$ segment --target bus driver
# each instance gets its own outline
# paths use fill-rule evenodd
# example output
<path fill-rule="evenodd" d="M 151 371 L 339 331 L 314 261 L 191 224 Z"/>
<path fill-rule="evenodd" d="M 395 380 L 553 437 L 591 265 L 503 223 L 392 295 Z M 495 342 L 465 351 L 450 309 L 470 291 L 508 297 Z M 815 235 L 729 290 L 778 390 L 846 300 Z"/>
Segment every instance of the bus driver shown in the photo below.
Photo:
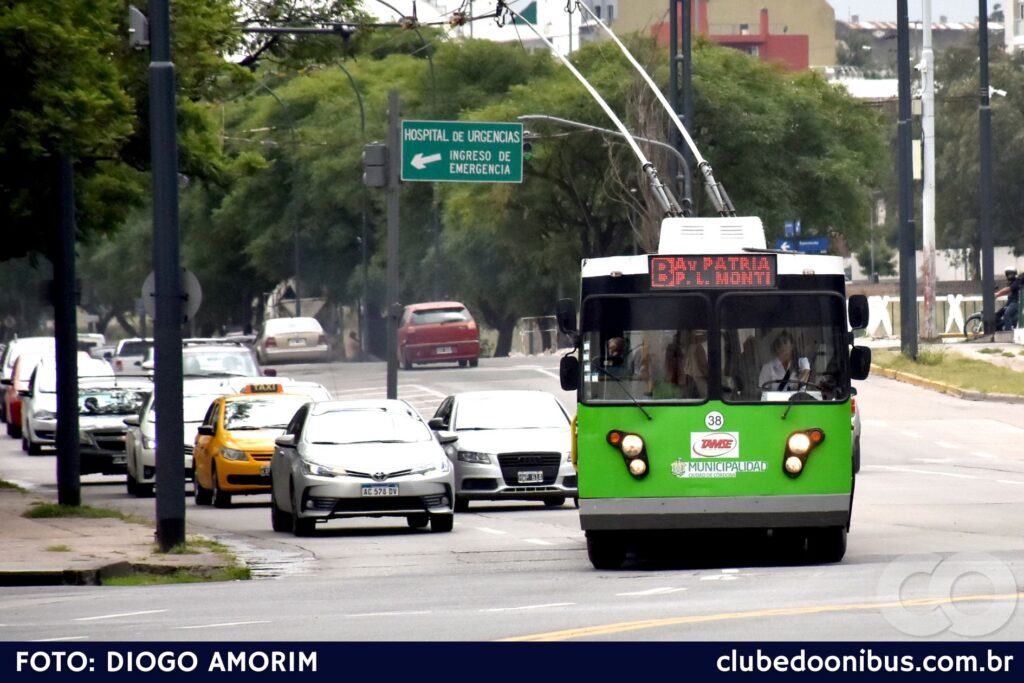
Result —
<path fill-rule="evenodd" d="M 811 368 L 807 357 L 797 357 L 793 337 L 788 331 L 782 330 L 774 340 L 772 344 L 772 351 L 777 355 L 762 366 L 759 376 L 759 385 L 762 389 L 783 391 L 789 389 L 795 389 L 804 384 L 809 380 Z"/>

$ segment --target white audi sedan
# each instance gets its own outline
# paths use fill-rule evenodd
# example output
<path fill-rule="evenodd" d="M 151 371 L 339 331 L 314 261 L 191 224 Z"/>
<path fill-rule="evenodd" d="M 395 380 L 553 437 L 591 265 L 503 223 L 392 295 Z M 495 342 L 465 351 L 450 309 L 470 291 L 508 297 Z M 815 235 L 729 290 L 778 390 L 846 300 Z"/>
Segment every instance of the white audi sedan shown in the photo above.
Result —
<path fill-rule="evenodd" d="M 455 433 L 457 442 L 444 446 L 455 468 L 455 512 L 467 511 L 470 500 L 526 500 L 543 501 L 545 505 L 555 507 L 563 505 L 568 497 L 578 501 L 577 475 L 571 460 L 570 417 L 558 399 L 548 392 L 527 390 L 465 392 L 452 395 L 442 401 L 428 425 L 442 433 Z"/>
<path fill-rule="evenodd" d="M 454 441 L 454 436 L 436 437 L 416 410 L 404 400 L 375 400 L 329 401 L 306 404 L 298 410 L 283 435 L 277 438 L 271 462 L 271 520 L 274 531 L 290 531 L 299 536 L 311 535 L 317 523 L 335 518 L 370 517 L 404 517 L 411 528 L 424 528 L 429 524 L 432 532 L 450 532 L 453 527 L 453 471 L 442 445 Z"/>

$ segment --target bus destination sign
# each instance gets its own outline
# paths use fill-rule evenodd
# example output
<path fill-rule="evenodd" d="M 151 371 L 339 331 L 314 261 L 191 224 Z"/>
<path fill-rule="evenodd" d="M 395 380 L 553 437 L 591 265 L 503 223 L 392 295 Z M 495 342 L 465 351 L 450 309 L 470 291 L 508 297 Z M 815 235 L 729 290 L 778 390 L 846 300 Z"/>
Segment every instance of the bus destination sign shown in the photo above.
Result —
<path fill-rule="evenodd" d="M 678 289 L 712 289 L 723 288 L 768 289 L 777 287 L 777 264 L 775 254 L 753 254 L 745 255 L 650 255 L 649 260 L 650 285 L 652 290 Z"/>

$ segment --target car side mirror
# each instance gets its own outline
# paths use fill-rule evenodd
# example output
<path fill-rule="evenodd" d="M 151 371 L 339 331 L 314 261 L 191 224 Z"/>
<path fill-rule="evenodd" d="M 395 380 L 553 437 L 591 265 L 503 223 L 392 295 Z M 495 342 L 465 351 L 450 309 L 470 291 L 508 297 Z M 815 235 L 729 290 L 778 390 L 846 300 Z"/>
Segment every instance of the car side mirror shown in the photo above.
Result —
<path fill-rule="evenodd" d="M 272 377 L 276 377 L 277 375 L 276 369 L 268 368 L 262 371 L 263 376 Z"/>
<path fill-rule="evenodd" d="M 275 444 L 282 448 L 294 448 L 296 444 L 296 437 L 293 433 L 279 436 L 275 440 Z"/>
<path fill-rule="evenodd" d="M 862 346 L 856 346 L 851 349 L 850 356 L 850 375 L 851 379 L 860 380 L 866 379 L 869 375 L 871 362 L 871 352 L 870 348 Z"/>
<path fill-rule="evenodd" d="M 579 387 L 579 361 L 576 356 L 571 355 L 567 355 L 561 358 L 559 369 L 559 375 L 561 388 L 565 391 L 576 391 Z"/>
<path fill-rule="evenodd" d="M 206 424 L 198 426 L 197 433 L 200 436 L 214 436 L 215 432 L 213 425 L 204 425 Z"/>
<path fill-rule="evenodd" d="M 578 331 L 575 307 L 574 303 L 572 299 L 561 299 L 556 302 L 556 318 L 559 331 L 563 334 L 569 337 L 574 347 L 578 344 Z"/>
<path fill-rule="evenodd" d="M 122 420 L 125 425 L 130 426 L 136 427 L 140 425 L 140 418 L 136 415 L 126 417 Z"/>
<path fill-rule="evenodd" d="M 438 431 L 436 434 L 438 441 L 441 445 L 447 445 L 458 441 L 458 435 L 453 432 L 443 431 Z"/>
<path fill-rule="evenodd" d="M 848 316 L 850 327 L 855 330 L 867 328 L 869 316 L 867 299 L 865 295 L 858 294 L 850 296 L 848 303 Z"/>
<path fill-rule="evenodd" d="M 428 426 L 433 430 L 440 430 L 445 428 L 444 418 L 438 417 L 433 417 L 428 422 Z"/>
<path fill-rule="evenodd" d="M 153 360 L 148 360 L 141 363 L 141 369 L 148 371 L 153 371 L 155 368 L 155 364 Z"/>

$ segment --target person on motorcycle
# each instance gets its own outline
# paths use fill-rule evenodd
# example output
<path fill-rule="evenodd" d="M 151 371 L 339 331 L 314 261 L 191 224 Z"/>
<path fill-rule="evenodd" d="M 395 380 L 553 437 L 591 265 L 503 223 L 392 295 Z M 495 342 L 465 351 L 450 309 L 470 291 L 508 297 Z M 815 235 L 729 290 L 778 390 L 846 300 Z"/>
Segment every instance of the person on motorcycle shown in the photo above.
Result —
<path fill-rule="evenodd" d="M 1007 303 L 1003 312 L 1001 330 L 1011 330 L 1016 327 L 1019 315 L 1020 299 L 1020 292 L 1024 276 L 1018 276 L 1017 271 L 1013 269 L 1008 269 L 1004 272 L 1008 282 L 1007 285 L 995 293 L 995 297 L 1008 296 Z"/>

